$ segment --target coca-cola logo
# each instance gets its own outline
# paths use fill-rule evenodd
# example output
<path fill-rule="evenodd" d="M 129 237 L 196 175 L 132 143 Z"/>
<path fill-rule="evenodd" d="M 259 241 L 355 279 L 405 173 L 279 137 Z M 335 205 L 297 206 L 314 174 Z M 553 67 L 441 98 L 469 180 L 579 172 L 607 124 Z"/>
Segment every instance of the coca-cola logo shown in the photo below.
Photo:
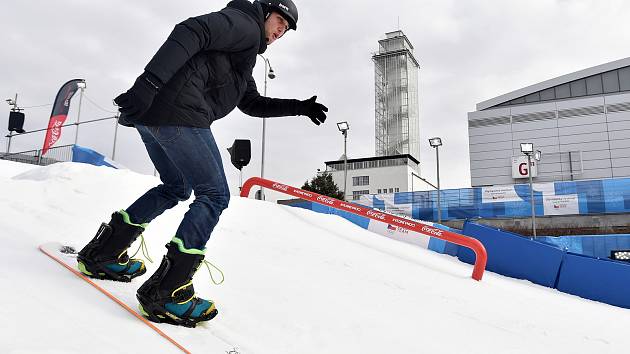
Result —
<path fill-rule="evenodd" d="M 425 225 L 421 229 L 422 232 L 427 234 L 439 237 L 442 237 L 443 231 L 443 230 L 430 227 Z"/>
<path fill-rule="evenodd" d="M 332 205 L 336 202 L 335 201 L 334 199 L 323 196 L 318 196 L 317 199 L 317 201 L 330 205 Z"/>
<path fill-rule="evenodd" d="M 367 216 L 368 216 L 376 218 L 380 220 L 384 220 L 386 216 L 386 214 L 370 210 L 366 212 Z"/>
<path fill-rule="evenodd" d="M 289 186 L 278 183 L 275 183 L 271 186 L 275 189 L 285 191 L 285 192 L 288 191 Z"/>

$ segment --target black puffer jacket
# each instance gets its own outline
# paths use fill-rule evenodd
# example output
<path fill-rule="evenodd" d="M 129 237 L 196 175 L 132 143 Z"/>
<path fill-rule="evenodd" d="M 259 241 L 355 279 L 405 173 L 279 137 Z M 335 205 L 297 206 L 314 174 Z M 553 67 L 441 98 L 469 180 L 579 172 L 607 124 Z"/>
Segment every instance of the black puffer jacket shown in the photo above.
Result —
<path fill-rule="evenodd" d="M 172 125 L 201 127 L 208 128 L 212 122 L 225 116 L 238 106 L 240 110 L 251 116 L 266 117 L 296 115 L 297 100 L 261 97 L 251 74 L 256 62 L 256 56 L 266 50 L 263 13 L 258 2 L 251 3 L 246 0 L 233 0 L 221 11 L 189 19 L 177 25 L 166 41 L 144 69 L 159 78 L 164 84 L 147 112 L 139 118 L 138 123 L 151 126 L 160 125 Z"/>

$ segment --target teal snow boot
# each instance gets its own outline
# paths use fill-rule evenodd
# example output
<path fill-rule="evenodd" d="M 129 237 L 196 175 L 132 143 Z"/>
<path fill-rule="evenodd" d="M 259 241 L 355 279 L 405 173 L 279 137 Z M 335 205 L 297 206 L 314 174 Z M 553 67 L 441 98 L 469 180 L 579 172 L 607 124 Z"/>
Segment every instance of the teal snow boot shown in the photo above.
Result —
<path fill-rule="evenodd" d="M 193 249 L 186 249 L 181 240 L 176 237 L 166 245 L 167 253 L 164 257 L 161 264 L 155 273 L 137 290 L 137 296 L 140 311 L 144 317 L 154 322 L 165 323 L 190 327 L 195 327 L 198 322 L 210 320 L 216 316 L 218 312 L 213 302 L 197 297 L 192 282 L 193 276 L 204 260 L 204 251 Z"/>
<path fill-rule="evenodd" d="M 138 259 L 133 259 L 128 256 L 127 250 L 130 246 L 142 233 L 146 229 L 146 224 L 133 224 L 130 220 L 129 216 L 125 211 L 113 212 L 110 223 L 102 223 L 95 236 L 78 254 L 78 269 L 84 274 L 92 278 L 113 280 L 124 282 L 130 282 L 132 279 L 145 273 L 146 269 L 143 261 Z M 144 241 L 142 238 L 142 243 L 140 247 L 144 247 Z"/>

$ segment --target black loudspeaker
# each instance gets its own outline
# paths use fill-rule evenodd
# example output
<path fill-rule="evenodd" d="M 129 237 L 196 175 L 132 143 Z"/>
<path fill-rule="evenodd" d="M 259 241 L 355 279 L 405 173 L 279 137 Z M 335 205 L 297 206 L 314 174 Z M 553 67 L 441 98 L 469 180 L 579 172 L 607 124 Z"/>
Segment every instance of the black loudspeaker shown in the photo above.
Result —
<path fill-rule="evenodd" d="M 13 111 L 10 112 L 8 130 L 10 131 L 14 131 L 20 134 L 24 133 L 25 131 L 23 128 L 25 118 L 25 114 L 21 112 Z"/>
<path fill-rule="evenodd" d="M 241 170 L 245 166 L 247 166 L 251 159 L 251 144 L 250 140 L 241 140 L 237 139 L 230 148 L 227 149 L 230 154 L 232 163 L 237 169 Z"/>

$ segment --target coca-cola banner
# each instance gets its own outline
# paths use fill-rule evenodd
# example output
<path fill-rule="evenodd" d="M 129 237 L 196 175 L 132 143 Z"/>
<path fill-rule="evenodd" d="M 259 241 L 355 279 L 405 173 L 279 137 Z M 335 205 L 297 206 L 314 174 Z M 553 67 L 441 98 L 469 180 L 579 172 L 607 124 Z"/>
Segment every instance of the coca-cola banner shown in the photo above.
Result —
<path fill-rule="evenodd" d="M 82 79 L 73 79 L 64 84 L 60 89 L 55 99 L 44 142 L 42 150 L 42 156 L 61 138 L 61 129 L 67 117 L 69 110 L 71 98 L 72 98 L 79 88 L 79 83 L 86 82 Z"/>

